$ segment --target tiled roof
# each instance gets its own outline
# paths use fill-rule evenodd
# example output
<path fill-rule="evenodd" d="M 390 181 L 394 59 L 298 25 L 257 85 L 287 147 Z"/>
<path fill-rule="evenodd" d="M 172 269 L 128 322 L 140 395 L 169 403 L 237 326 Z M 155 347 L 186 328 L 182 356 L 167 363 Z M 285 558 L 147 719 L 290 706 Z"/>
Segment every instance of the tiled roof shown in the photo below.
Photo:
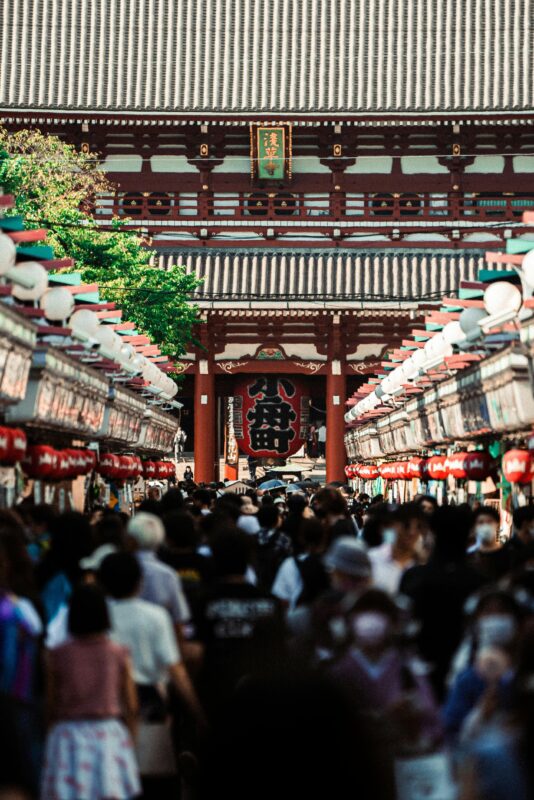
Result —
<path fill-rule="evenodd" d="M 180 264 L 203 281 L 195 296 L 197 300 L 273 300 L 303 300 L 385 302 L 397 300 L 414 301 L 436 301 L 446 294 L 458 291 L 461 280 L 474 281 L 485 263 L 483 252 L 465 254 L 452 251 L 432 252 L 399 250 L 386 252 L 368 251 L 305 251 L 285 252 L 265 250 L 261 251 L 193 250 L 167 251 L 160 253 L 156 260 L 162 268 L 172 263 Z"/>
<path fill-rule="evenodd" d="M 196 114 L 294 114 L 353 115 L 393 114 L 530 112 L 534 105 L 533 56 L 534 0 L 1 0 L 0 109 Z"/>

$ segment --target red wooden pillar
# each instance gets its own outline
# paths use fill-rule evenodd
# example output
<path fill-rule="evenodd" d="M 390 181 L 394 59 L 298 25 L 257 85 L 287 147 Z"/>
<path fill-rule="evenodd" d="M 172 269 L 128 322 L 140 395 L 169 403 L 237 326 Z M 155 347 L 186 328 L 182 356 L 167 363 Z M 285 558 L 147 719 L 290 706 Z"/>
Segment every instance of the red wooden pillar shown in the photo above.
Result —
<path fill-rule="evenodd" d="M 326 482 L 345 481 L 344 467 L 346 463 L 344 439 L 345 424 L 344 420 L 346 393 L 346 377 L 343 373 L 341 362 L 336 359 L 329 366 L 326 384 L 326 426 L 327 430 L 326 441 Z"/>
<path fill-rule="evenodd" d="M 216 439 L 216 408 L 215 383 L 212 365 L 206 360 L 199 360 L 199 372 L 195 376 L 194 399 L 194 474 L 195 482 L 209 483 L 215 479 Z"/>

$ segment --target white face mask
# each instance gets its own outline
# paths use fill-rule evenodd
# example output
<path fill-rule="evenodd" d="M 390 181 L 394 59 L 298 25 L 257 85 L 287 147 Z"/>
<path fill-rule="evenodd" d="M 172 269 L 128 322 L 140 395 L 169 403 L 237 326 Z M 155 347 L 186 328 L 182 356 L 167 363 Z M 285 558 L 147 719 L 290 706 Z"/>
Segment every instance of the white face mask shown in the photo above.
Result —
<path fill-rule="evenodd" d="M 397 537 L 397 532 L 395 528 L 385 528 L 383 531 L 383 542 L 392 546 L 396 543 Z"/>
<path fill-rule="evenodd" d="M 477 541 L 480 544 L 486 545 L 495 543 L 496 539 L 497 530 L 496 526 L 489 523 L 481 523 L 476 526 L 475 530 Z"/>
<path fill-rule="evenodd" d="M 389 618 L 378 612 L 369 611 L 358 614 L 353 621 L 353 631 L 358 643 L 362 645 L 373 646 L 381 644 L 386 637 L 389 625 Z"/>
<path fill-rule="evenodd" d="M 517 625 L 514 617 L 508 614 L 490 614 L 479 619 L 477 623 L 477 630 L 479 646 L 502 645 L 508 644 L 515 636 Z"/>

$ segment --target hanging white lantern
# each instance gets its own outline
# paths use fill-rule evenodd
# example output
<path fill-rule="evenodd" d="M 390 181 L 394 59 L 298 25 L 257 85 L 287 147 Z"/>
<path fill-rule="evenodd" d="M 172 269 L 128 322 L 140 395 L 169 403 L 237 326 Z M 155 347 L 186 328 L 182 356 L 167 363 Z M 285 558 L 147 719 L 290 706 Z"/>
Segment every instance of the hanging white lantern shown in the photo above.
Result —
<path fill-rule="evenodd" d="M 88 337 L 94 337 L 101 326 L 98 318 L 95 312 L 88 309 L 81 309 L 74 312 L 69 321 L 69 326 L 76 332 Z"/>
<path fill-rule="evenodd" d="M 0 233 L 0 276 L 4 276 L 15 266 L 16 258 L 16 246 L 12 239 L 8 236 L 6 234 Z"/>
<path fill-rule="evenodd" d="M 145 362 L 145 358 L 140 354 L 134 354 L 134 355 L 130 362 L 130 366 L 138 372 L 143 370 Z M 134 352 L 135 353 L 135 349 Z"/>
<path fill-rule="evenodd" d="M 447 341 L 442 333 L 438 333 L 430 340 L 426 343 L 424 349 L 429 359 L 436 358 L 441 356 L 445 357 L 452 354 L 452 346 Z"/>
<path fill-rule="evenodd" d="M 382 380 L 380 386 L 385 393 L 390 394 L 396 390 L 395 382 L 392 376 L 392 373 L 390 373 Z"/>
<path fill-rule="evenodd" d="M 486 311 L 479 308 L 474 307 L 470 308 L 467 308 L 462 311 L 460 315 L 459 321 L 462 331 L 467 335 L 480 330 L 478 323 L 487 316 Z"/>
<path fill-rule="evenodd" d="M 401 371 L 403 375 L 406 380 L 411 380 L 417 375 L 418 371 L 418 367 L 416 366 L 412 357 L 408 357 L 404 362 L 401 367 Z"/>
<path fill-rule="evenodd" d="M 121 353 L 123 345 L 123 341 L 121 336 L 114 331 L 113 332 L 113 336 L 111 346 L 111 350 L 114 355 L 119 358 L 121 357 Z"/>
<path fill-rule="evenodd" d="M 120 355 L 123 361 L 130 365 L 133 359 L 136 355 L 134 348 L 130 344 L 121 342 Z"/>
<path fill-rule="evenodd" d="M 74 298 L 71 292 L 65 287 L 54 287 L 46 291 L 40 299 L 40 307 L 43 311 L 47 319 L 51 321 L 63 321 L 70 317 L 74 310 L 75 304 Z"/>
<path fill-rule="evenodd" d="M 9 271 L 9 279 L 13 282 L 12 295 L 17 299 L 23 301 L 34 301 L 39 299 L 48 288 L 48 274 L 45 268 L 37 262 L 31 261 L 22 262 Z"/>
<path fill-rule="evenodd" d="M 534 250 L 531 250 L 524 256 L 521 267 L 524 278 L 526 282 L 531 289 L 534 289 Z"/>
<path fill-rule="evenodd" d="M 114 344 L 114 332 L 111 328 L 101 324 L 94 334 L 94 338 L 100 345 L 102 349 L 106 351 L 106 353 L 112 353 Z"/>
<path fill-rule="evenodd" d="M 418 371 L 422 369 L 427 360 L 427 356 L 425 352 L 424 348 L 420 348 L 415 352 L 411 358 L 414 365 Z"/>
<path fill-rule="evenodd" d="M 450 321 L 444 328 L 442 332 L 445 341 L 452 345 L 459 343 L 465 339 L 465 334 L 461 326 L 459 321 Z"/>
<path fill-rule="evenodd" d="M 522 302 L 522 295 L 517 286 L 507 281 L 496 281 L 488 286 L 484 294 L 484 305 L 488 314 L 492 316 L 504 312 L 517 312 L 521 308 Z"/>

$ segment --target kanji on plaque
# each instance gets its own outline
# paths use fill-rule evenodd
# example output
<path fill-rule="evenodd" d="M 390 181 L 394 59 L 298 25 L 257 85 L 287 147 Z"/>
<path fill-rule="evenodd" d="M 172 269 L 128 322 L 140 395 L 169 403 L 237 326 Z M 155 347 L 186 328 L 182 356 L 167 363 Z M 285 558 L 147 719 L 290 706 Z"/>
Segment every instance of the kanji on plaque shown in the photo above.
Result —
<path fill-rule="evenodd" d="M 304 445 L 307 432 L 309 409 L 309 400 L 306 394 L 306 389 L 302 381 L 283 376 L 263 375 L 256 377 L 242 379 L 236 387 L 234 395 L 234 431 L 240 451 L 259 458 L 286 458 L 295 453 Z"/>
<path fill-rule="evenodd" d="M 285 129 L 281 127 L 274 128 L 270 127 L 257 127 L 257 142 L 258 176 L 261 179 L 283 179 L 285 172 L 285 150 L 286 146 L 285 137 Z"/>

